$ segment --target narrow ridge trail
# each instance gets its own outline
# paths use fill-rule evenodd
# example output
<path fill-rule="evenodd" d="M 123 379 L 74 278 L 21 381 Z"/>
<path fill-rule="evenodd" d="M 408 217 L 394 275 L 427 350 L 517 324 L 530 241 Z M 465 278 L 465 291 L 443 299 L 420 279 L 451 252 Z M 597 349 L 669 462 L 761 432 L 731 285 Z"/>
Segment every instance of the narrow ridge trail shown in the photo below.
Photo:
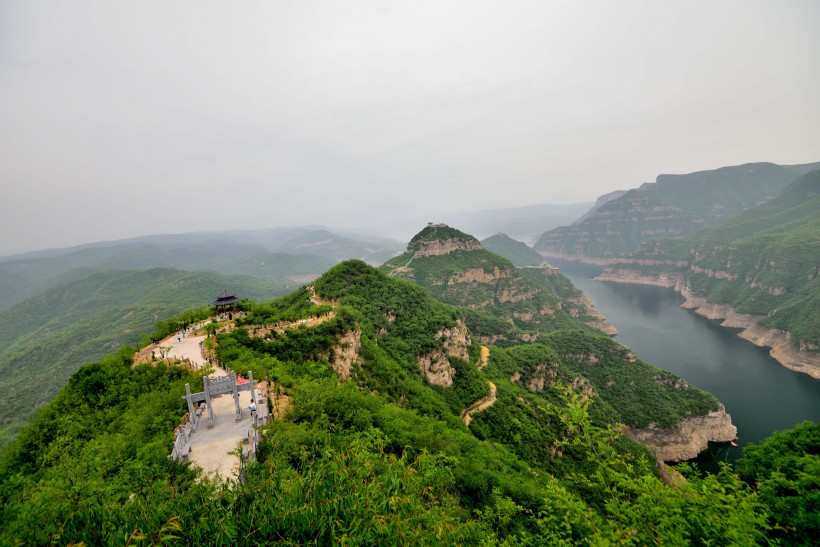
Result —
<path fill-rule="evenodd" d="M 473 403 L 464 410 L 461 415 L 461 418 L 465 425 L 465 426 L 469 427 L 472 418 L 472 414 L 483 411 L 493 405 L 496 401 L 496 386 L 492 382 L 488 382 L 490 388 L 490 392 L 488 396 L 484 397 Z"/>
<path fill-rule="evenodd" d="M 490 387 L 490 391 L 489 395 L 476 401 L 467 407 L 461 414 L 461 419 L 468 428 L 472 418 L 472 414 L 483 411 L 493 405 L 496 400 L 496 387 L 493 383 L 488 381 Z M 488 364 L 490 352 L 487 346 L 482 345 L 480 348 L 480 354 L 478 363 L 476 365 L 479 370 Z"/>

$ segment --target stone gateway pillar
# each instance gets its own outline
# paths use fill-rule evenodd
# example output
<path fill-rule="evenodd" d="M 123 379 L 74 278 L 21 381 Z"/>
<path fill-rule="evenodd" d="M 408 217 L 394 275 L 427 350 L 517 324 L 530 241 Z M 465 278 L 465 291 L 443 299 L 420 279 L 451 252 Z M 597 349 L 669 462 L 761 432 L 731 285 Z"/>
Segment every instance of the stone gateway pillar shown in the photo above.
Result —
<path fill-rule="evenodd" d="M 204 385 L 204 392 L 208 413 L 208 428 L 212 428 L 214 425 L 214 416 L 209 387 L 210 383 L 210 378 L 207 376 L 203 377 Z"/>
<path fill-rule="evenodd" d="M 231 371 L 229 376 L 231 385 L 231 390 L 234 401 L 236 414 L 235 417 L 235 421 L 240 421 L 242 418 L 242 412 L 239 401 L 239 397 L 236 380 L 236 375 L 234 371 Z"/>
<path fill-rule="evenodd" d="M 192 425 L 194 432 L 198 422 L 198 417 L 195 412 L 192 394 L 189 383 L 186 383 L 185 385 L 188 410 L 189 415 L 189 419 Z"/>

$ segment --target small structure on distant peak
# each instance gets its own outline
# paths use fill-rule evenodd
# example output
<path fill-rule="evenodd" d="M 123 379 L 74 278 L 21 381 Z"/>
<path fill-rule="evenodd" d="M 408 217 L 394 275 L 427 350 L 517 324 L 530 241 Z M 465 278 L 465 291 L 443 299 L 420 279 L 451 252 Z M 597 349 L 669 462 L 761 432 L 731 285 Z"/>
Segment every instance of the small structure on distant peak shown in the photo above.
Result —
<path fill-rule="evenodd" d="M 217 297 L 212 304 L 215 306 L 216 313 L 225 312 L 229 311 L 231 309 L 235 309 L 236 305 L 240 300 L 235 293 L 225 290 L 222 294 Z"/>

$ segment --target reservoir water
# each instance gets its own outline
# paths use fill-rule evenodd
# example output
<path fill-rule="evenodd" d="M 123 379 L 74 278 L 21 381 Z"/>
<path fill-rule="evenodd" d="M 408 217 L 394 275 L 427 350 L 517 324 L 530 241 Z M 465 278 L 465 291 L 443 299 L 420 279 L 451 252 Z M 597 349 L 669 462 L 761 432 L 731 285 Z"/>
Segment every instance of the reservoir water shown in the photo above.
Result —
<path fill-rule="evenodd" d="M 592 281 L 601 271 L 601 267 L 551 260 L 568 278 L 595 302 L 595 306 L 620 331 L 615 339 L 629 347 L 643 360 L 680 376 L 692 385 L 713 393 L 725 406 L 738 430 L 738 449 L 724 443 L 714 443 L 697 459 L 702 468 L 715 469 L 717 460 L 732 462 L 741 456 L 743 445 L 759 442 L 774 432 L 792 428 L 803 421 L 820 421 L 820 380 L 786 369 L 768 355 L 768 348 L 760 348 L 737 336 L 738 330 L 718 326 L 720 321 L 707 319 L 681 307 L 683 297 L 669 288 Z"/>

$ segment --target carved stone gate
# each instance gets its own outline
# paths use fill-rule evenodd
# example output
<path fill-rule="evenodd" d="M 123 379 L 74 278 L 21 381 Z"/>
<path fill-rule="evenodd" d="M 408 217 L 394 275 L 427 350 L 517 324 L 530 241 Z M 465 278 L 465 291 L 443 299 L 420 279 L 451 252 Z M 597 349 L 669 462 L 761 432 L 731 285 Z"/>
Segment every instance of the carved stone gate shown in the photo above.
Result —
<path fill-rule="evenodd" d="M 208 421 L 207 428 L 214 427 L 214 413 L 211 398 L 222 394 L 231 393 L 234 400 L 236 414 L 235 418 L 236 422 L 242 419 L 242 411 L 239 401 L 239 391 L 251 391 L 251 401 L 256 401 L 252 371 L 248 373 L 249 383 L 237 384 L 236 372 L 230 371 L 227 376 L 212 378 L 207 376 L 203 377 L 204 387 L 204 392 L 191 393 L 190 383 L 185 385 L 187 395 L 182 398 L 187 400 L 189 416 L 195 432 L 199 419 L 199 415 L 195 408 L 195 403 L 205 402 L 208 410 Z"/>

